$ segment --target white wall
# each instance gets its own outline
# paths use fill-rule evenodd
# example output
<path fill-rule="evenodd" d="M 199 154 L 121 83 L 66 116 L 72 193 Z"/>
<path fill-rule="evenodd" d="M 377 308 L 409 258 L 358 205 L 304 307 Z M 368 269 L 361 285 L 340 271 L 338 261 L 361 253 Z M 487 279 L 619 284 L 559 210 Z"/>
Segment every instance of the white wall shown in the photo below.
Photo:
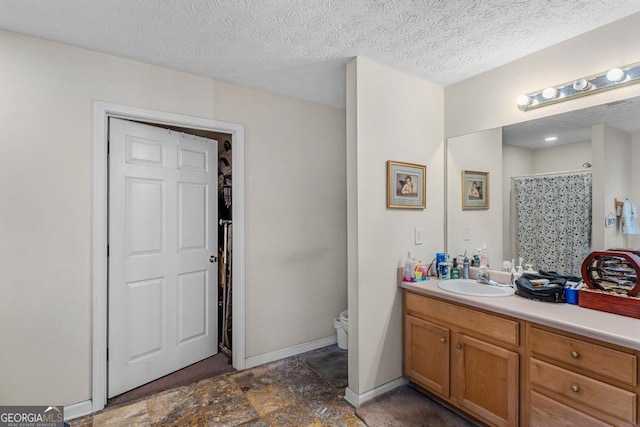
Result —
<path fill-rule="evenodd" d="M 592 126 L 593 174 L 593 226 L 592 245 L 594 250 L 600 250 L 618 247 L 627 247 L 627 237 L 621 233 L 620 226 L 609 228 L 604 228 L 605 216 L 615 213 L 615 198 L 621 201 L 632 196 L 631 179 L 632 175 L 631 150 L 631 135 L 603 125 Z"/>
<path fill-rule="evenodd" d="M 458 83 L 445 87 L 445 135 L 449 137 L 461 135 L 511 124 L 622 99 L 640 95 L 640 85 L 633 85 L 524 112 L 517 108 L 515 101 L 519 95 L 605 71 L 613 67 L 634 63 L 639 60 L 638 44 L 635 35 L 640 24 L 640 12 L 628 17 L 579 36 Z"/>
<path fill-rule="evenodd" d="M 350 332 L 357 324 L 357 335 L 349 333 L 349 389 L 357 395 L 361 395 L 402 376 L 402 334 L 401 293 L 397 287 L 396 270 L 403 262 L 409 249 L 419 258 L 430 261 L 444 246 L 442 225 L 444 220 L 443 183 L 444 176 L 443 107 L 443 89 L 433 84 L 358 57 L 347 65 L 347 153 L 349 288 Z M 427 165 L 427 208 L 423 210 L 386 209 L 386 160 L 404 161 Z M 414 227 L 423 227 L 425 236 L 423 245 L 414 245 Z"/>
<path fill-rule="evenodd" d="M 0 94 L 0 126 L 2 133 L 0 148 L 0 270 L 2 274 L 2 297 L 0 301 L 0 404 L 72 404 L 91 399 L 91 348 L 92 170 L 93 100 L 97 100 L 183 114 L 245 123 L 247 302 L 247 357 L 335 334 L 332 320 L 346 305 L 346 214 L 344 112 L 132 61 L 0 31 Z"/>
<path fill-rule="evenodd" d="M 0 404 L 47 404 L 53 402 L 66 405 L 89 399 L 91 380 L 91 342 L 92 128 L 93 100 L 109 101 L 186 114 L 213 117 L 213 81 L 189 75 L 0 31 L 0 91 L 3 101 L 0 105 L 0 127 L 3 133 L 0 148 L 0 200 L 0 270 L 2 274 L 2 296 L 0 304 L 0 321 L 2 349 L 0 355 Z"/>
<path fill-rule="evenodd" d="M 347 307 L 346 192 L 345 111 L 226 83 L 216 82 L 215 91 L 216 119 L 243 123 L 245 127 L 246 259 L 246 307 L 247 319 L 246 356 L 251 357 L 336 334 L 332 319 Z"/>
<path fill-rule="evenodd" d="M 502 225 L 503 192 L 502 187 L 503 177 L 502 164 L 502 129 L 498 128 L 463 136 L 447 139 L 447 186 L 449 190 L 447 194 L 447 251 L 452 257 L 462 255 L 466 250 L 470 257 L 486 243 L 489 255 L 489 265 L 494 269 L 501 269 L 503 256 Z M 483 210 L 462 210 L 462 170 L 489 172 L 489 209 Z M 465 227 L 469 229 L 469 240 L 465 241 L 463 231 Z"/>
<path fill-rule="evenodd" d="M 586 162 L 592 163 L 592 154 L 591 141 L 585 142 L 559 145 L 554 147 L 549 147 L 533 150 L 533 173 L 544 173 L 565 171 L 582 170 L 582 165 Z"/>

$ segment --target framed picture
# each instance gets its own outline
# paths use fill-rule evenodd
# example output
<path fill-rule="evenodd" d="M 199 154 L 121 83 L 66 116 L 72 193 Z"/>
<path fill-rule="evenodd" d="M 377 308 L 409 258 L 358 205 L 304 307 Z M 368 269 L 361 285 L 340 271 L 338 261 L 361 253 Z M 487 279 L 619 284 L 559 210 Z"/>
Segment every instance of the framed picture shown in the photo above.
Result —
<path fill-rule="evenodd" d="M 408 163 L 393 161 L 387 161 L 387 208 L 394 208 L 426 209 L 426 166 L 417 164 Z"/>
<path fill-rule="evenodd" d="M 462 210 L 473 209 L 489 209 L 489 172 L 466 171 L 462 170 Z"/>

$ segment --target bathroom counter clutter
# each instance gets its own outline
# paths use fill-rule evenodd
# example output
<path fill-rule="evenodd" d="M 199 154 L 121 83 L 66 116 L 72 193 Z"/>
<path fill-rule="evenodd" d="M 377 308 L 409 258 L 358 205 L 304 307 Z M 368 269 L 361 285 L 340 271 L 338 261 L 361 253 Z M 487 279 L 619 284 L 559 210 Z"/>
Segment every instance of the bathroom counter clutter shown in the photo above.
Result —
<path fill-rule="evenodd" d="M 603 341 L 640 351 L 640 320 L 633 318 L 581 307 L 577 305 L 561 303 L 552 303 L 530 300 L 516 295 L 496 298 L 490 298 L 457 294 L 438 288 L 439 280 L 432 278 L 431 280 L 418 282 L 401 282 L 400 287 L 417 293 L 463 304 L 529 321 Z"/>

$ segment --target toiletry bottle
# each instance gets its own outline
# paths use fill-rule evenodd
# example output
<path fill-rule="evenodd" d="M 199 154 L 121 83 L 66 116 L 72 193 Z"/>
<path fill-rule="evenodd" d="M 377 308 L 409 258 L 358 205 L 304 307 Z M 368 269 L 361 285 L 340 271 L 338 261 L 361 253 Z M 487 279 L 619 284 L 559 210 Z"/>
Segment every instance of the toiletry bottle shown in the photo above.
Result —
<path fill-rule="evenodd" d="M 449 278 L 453 278 L 452 277 L 453 264 L 452 259 L 450 255 L 449 254 L 447 260 L 449 272 Z"/>
<path fill-rule="evenodd" d="M 421 263 L 417 268 L 420 272 L 423 279 L 425 281 L 428 275 L 428 268 L 425 264 Z"/>
<path fill-rule="evenodd" d="M 485 266 L 489 267 L 488 251 L 486 243 L 483 243 L 483 246 L 480 252 L 480 266 Z"/>
<path fill-rule="evenodd" d="M 415 265 L 414 268 L 414 275 L 415 281 L 421 280 L 422 276 L 422 272 L 421 270 L 422 262 L 420 258 Z"/>
<path fill-rule="evenodd" d="M 437 273 L 436 275 L 439 276 L 439 271 L 440 273 L 439 267 L 440 269 L 440 263 L 446 261 L 446 254 L 444 253 L 438 252 L 440 253 L 436 253 L 435 268 L 435 269 Z"/>
<path fill-rule="evenodd" d="M 460 276 L 460 270 L 458 266 L 458 258 L 454 256 L 453 263 L 450 274 L 451 279 L 458 279 Z"/>
<path fill-rule="evenodd" d="M 412 255 L 410 251 L 409 251 L 405 262 L 404 271 L 404 281 L 411 282 L 413 281 L 414 274 L 413 272 L 414 268 L 414 264 Z"/>
<path fill-rule="evenodd" d="M 446 260 L 441 262 L 440 263 L 438 267 L 439 271 L 439 276 L 440 280 L 445 280 L 449 279 L 449 265 Z"/>
<path fill-rule="evenodd" d="M 469 266 L 469 258 L 466 256 L 465 256 L 463 261 L 463 265 L 462 276 L 464 279 L 469 279 L 470 275 Z"/>
<path fill-rule="evenodd" d="M 478 248 L 472 259 L 471 266 L 475 267 L 479 267 L 481 266 L 480 261 L 480 254 L 481 250 L 482 249 Z"/>

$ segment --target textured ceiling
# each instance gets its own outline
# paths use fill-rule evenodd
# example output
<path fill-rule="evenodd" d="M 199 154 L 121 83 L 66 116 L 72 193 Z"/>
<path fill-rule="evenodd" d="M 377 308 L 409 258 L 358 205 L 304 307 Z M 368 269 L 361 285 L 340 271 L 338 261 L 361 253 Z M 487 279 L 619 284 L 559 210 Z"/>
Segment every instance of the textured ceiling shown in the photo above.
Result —
<path fill-rule="evenodd" d="M 591 141 L 591 125 L 604 124 L 630 134 L 640 133 L 640 97 L 611 103 L 595 106 L 503 127 L 503 144 L 535 149 L 549 146 Z M 555 135 L 558 139 L 552 143 L 547 143 L 543 139 Z"/>
<path fill-rule="evenodd" d="M 640 1 L 634 0 L 264 0 L 0 0 L 0 28 L 264 90 L 341 108 L 345 105 L 345 65 L 350 58 L 361 55 L 443 86 L 472 76 L 639 11 Z"/>

